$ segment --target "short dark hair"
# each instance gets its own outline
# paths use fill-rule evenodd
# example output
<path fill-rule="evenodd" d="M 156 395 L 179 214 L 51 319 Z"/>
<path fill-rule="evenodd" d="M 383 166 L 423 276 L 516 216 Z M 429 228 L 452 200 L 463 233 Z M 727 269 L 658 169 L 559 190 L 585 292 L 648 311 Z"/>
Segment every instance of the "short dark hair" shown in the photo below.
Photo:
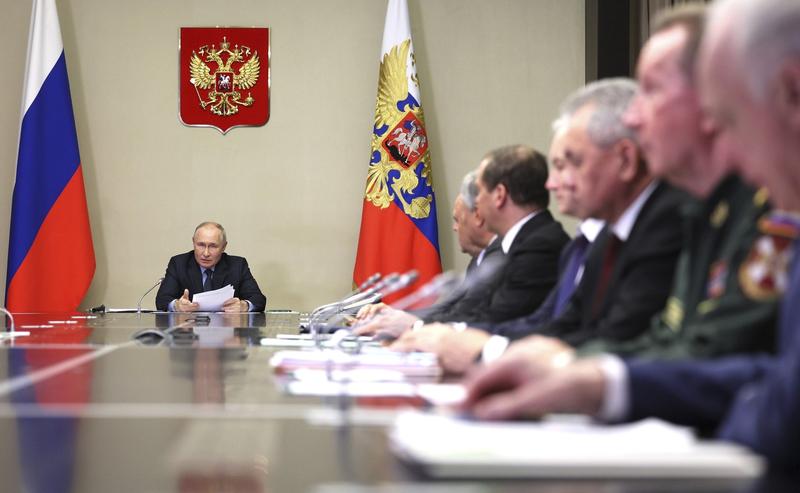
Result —
<path fill-rule="evenodd" d="M 490 190 L 494 190 L 499 184 L 503 184 L 512 200 L 516 205 L 535 205 L 546 209 L 549 204 L 549 191 L 544 187 L 548 177 L 548 168 L 546 158 L 534 149 L 523 145 L 515 145 L 496 149 L 488 153 L 484 159 L 486 163 L 481 174 L 481 179 L 484 185 Z"/>
<path fill-rule="evenodd" d="M 675 27 L 682 27 L 687 32 L 687 39 L 681 55 L 681 67 L 689 82 L 693 83 L 694 68 L 703 34 L 705 23 L 706 9 L 705 5 L 697 3 L 689 3 L 658 12 L 652 24 L 651 36 Z"/>

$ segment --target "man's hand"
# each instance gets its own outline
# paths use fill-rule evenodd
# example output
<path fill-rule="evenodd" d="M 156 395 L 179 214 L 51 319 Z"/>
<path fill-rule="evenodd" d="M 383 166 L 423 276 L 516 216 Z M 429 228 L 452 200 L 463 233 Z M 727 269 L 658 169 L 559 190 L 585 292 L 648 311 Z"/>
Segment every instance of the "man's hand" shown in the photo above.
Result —
<path fill-rule="evenodd" d="M 459 374 L 463 373 L 475 363 L 490 335 L 483 330 L 468 328 L 460 332 L 453 329 L 452 325 L 436 323 L 425 325 L 417 330 L 405 332 L 396 342 L 391 345 L 390 349 L 407 352 L 414 351 L 422 351 L 436 353 L 439 363 L 446 372 Z"/>
<path fill-rule="evenodd" d="M 382 312 L 384 310 L 390 308 L 389 306 L 384 303 L 374 303 L 372 304 L 363 306 L 358 312 L 354 318 L 358 321 L 365 322 Z"/>
<path fill-rule="evenodd" d="M 191 312 L 195 311 L 199 309 L 199 304 L 191 302 L 189 298 L 189 292 L 186 288 L 181 298 L 177 299 L 174 304 L 175 311 L 182 312 Z"/>
<path fill-rule="evenodd" d="M 530 358 L 543 358 L 562 365 L 569 363 L 574 357 L 574 348 L 556 338 L 537 335 L 531 335 L 514 342 L 510 344 L 505 354 L 511 355 L 520 353 Z"/>
<path fill-rule="evenodd" d="M 478 370 L 466 379 L 467 398 L 461 407 L 480 419 L 498 420 L 523 417 L 536 418 L 553 413 L 579 413 L 593 415 L 598 413 L 603 403 L 605 388 L 605 379 L 599 363 L 593 359 L 581 360 L 562 366 L 554 365 L 552 358 L 526 355 L 524 351 L 519 350 L 505 355 L 489 366 Z"/>
<path fill-rule="evenodd" d="M 235 297 L 227 300 L 223 303 L 223 311 L 231 313 L 232 312 L 245 312 L 249 311 L 249 305 L 246 300 L 241 300 Z"/>
<path fill-rule="evenodd" d="M 410 330 L 413 325 L 420 318 L 409 313 L 386 306 L 380 313 L 362 325 L 358 324 L 354 326 L 353 331 L 354 335 L 378 335 L 390 339 L 394 339 L 400 336 L 404 332 Z"/>

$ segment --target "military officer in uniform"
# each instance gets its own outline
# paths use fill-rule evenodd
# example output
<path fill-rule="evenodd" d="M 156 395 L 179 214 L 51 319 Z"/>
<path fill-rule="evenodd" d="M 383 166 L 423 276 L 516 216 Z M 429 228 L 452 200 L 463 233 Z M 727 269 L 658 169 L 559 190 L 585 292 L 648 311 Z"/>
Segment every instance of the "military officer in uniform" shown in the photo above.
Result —
<path fill-rule="evenodd" d="M 771 268 L 775 275 L 785 274 L 786 266 L 780 262 L 781 249 L 767 246 L 786 242 L 758 220 L 769 210 L 765 191 L 757 192 L 734 175 L 731 161 L 713 160 L 711 155 L 715 137 L 715 129 L 703 127 L 698 91 L 694 82 L 694 65 L 704 23 L 704 6 L 693 5 L 669 12 L 656 20 L 652 35 L 642 50 L 638 65 L 639 93 L 625 115 L 626 123 L 637 132 L 654 171 L 703 201 L 684 205 L 684 247 L 677 266 L 672 292 L 664 311 L 652 321 L 650 328 L 638 338 L 623 342 L 598 340 L 579 348 L 583 354 L 602 352 L 660 358 L 709 357 L 744 352 L 769 351 L 773 349 L 778 297 L 782 286 L 761 280 Z"/>

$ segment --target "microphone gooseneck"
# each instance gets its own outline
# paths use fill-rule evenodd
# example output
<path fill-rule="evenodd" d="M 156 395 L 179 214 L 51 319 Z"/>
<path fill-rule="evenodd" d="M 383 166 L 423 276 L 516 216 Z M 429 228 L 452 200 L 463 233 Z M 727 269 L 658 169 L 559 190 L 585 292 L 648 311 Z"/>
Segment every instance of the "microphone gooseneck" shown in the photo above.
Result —
<path fill-rule="evenodd" d="M 165 278 L 166 277 L 160 277 L 156 282 L 156 283 L 151 286 L 140 298 L 137 304 L 137 314 L 141 314 L 141 308 L 142 302 L 146 295 L 150 293 L 153 289 L 162 283 Z"/>

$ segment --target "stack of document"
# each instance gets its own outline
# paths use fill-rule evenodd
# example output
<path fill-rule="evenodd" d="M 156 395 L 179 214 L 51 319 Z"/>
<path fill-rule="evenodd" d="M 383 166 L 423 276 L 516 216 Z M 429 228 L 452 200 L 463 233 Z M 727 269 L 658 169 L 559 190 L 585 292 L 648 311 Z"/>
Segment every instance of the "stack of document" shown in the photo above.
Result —
<path fill-rule="evenodd" d="M 539 477 L 602 478 L 745 478 L 758 476 L 764 468 L 763 460 L 741 447 L 727 443 L 697 440 L 689 429 L 675 426 L 653 419 L 627 425 L 599 425 L 586 421 L 506 422 L 481 422 L 415 411 L 400 413 L 390 433 L 392 450 L 404 460 L 420 465 L 432 476 L 458 478 L 535 478 Z"/>
<path fill-rule="evenodd" d="M 441 378 L 442 371 L 434 354 L 428 353 L 400 353 L 380 348 L 372 348 L 367 352 L 353 354 L 338 350 L 328 349 L 309 351 L 279 351 L 271 358 L 271 364 L 278 375 L 290 375 L 299 370 L 321 370 L 332 376 L 334 371 L 340 376 L 338 380 L 350 380 L 352 372 L 358 370 L 358 379 L 364 381 L 372 372 L 375 381 L 390 380 L 421 380 L 432 381 Z"/>

